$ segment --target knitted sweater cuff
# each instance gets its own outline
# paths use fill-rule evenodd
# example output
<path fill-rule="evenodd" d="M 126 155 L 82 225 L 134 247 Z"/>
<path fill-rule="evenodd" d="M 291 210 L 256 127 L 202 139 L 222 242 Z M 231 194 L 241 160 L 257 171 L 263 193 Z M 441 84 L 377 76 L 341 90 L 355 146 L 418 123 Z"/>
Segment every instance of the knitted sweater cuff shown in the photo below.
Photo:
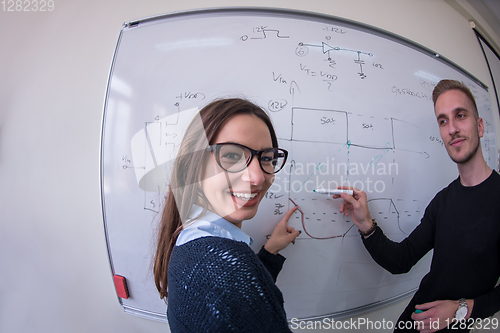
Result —
<path fill-rule="evenodd" d="M 257 255 L 263 264 L 272 276 L 274 282 L 276 283 L 277 277 L 283 266 L 284 262 L 287 259 L 280 254 L 273 254 L 269 252 L 262 245 L 262 247 Z"/>

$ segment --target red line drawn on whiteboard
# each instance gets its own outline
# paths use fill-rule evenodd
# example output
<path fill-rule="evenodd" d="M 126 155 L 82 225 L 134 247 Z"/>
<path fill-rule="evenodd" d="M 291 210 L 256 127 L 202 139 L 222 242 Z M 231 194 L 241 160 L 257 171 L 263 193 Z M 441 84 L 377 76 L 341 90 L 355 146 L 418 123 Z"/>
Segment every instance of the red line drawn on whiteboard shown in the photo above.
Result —
<path fill-rule="evenodd" d="M 414 199 L 412 204 L 409 200 L 406 205 L 402 199 L 397 200 L 399 205 L 405 206 L 402 211 L 397 207 L 395 201 L 391 198 L 374 198 L 369 200 L 367 200 L 373 215 L 379 223 L 389 223 L 390 225 L 384 226 L 384 230 L 393 233 L 395 232 L 405 234 L 409 234 L 410 230 L 405 231 L 402 225 L 402 218 L 406 219 L 417 220 L 421 217 L 420 202 Z M 324 235 L 324 227 L 322 230 L 323 235 L 317 235 L 309 228 L 314 222 L 324 223 L 326 219 L 307 217 L 312 215 L 303 211 L 302 209 L 293 199 L 289 198 L 290 201 L 297 207 L 300 214 L 301 225 L 306 235 L 312 239 L 321 240 L 340 238 L 346 237 L 347 235 L 355 225 L 349 219 L 344 222 L 351 223 L 348 228 L 343 231 L 334 233 L 330 235 Z M 343 215 L 340 213 L 332 211 L 333 212 L 327 214 L 332 222 L 340 222 L 331 218 L 337 215 Z M 413 206 L 410 210 L 408 203 Z M 300 240 L 305 238 L 296 238 Z"/>
<path fill-rule="evenodd" d="M 305 233 L 310 237 L 314 239 L 330 239 L 342 237 L 346 237 L 345 236 L 354 225 L 354 223 L 345 233 L 338 235 L 323 237 L 318 237 L 314 236 L 308 232 L 306 228 L 306 224 L 304 220 L 305 213 L 302 210 L 290 197 L 289 199 L 294 205 L 298 207 L 299 213 L 300 211 L 301 217 L 302 227 Z"/>

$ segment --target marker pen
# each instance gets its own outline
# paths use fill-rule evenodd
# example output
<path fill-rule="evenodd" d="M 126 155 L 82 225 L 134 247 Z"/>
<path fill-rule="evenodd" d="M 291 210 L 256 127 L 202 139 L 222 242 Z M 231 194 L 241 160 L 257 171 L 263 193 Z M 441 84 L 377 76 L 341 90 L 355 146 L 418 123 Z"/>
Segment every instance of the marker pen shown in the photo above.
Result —
<path fill-rule="evenodd" d="M 342 193 L 346 193 L 350 195 L 353 195 L 353 190 L 349 190 L 335 189 L 331 190 L 319 189 L 315 189 L 314 191 L 315 193 L 324 194 L 335 195 L 339 195 Z"/>

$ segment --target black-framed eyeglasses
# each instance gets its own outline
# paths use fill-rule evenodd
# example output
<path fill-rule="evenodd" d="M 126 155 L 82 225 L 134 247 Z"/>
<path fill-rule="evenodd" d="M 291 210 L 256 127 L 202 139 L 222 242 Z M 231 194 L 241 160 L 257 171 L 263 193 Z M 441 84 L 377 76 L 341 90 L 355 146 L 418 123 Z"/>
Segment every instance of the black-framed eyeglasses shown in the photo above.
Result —
<path fill-rule="evenodd" d="M 285 164 L 289 152 L 280 148 L 269 148 L 257 151 L 243 145 L 235 143 L 218 143 L 207 147 L 205 151 L 213 151 L 217 163 L 224 171 L 235 173 L 244 170 L 251 162 L 254 156 L 257 156 L 262 171 L 268 174 L 273 174 L 279 172 Z"/>

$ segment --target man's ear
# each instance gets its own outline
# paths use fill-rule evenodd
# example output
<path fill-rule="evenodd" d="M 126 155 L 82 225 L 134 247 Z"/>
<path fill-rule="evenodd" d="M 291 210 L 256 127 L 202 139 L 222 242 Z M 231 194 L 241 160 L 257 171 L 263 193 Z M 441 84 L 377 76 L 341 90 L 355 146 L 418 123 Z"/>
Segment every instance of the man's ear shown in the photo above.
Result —
<path fill-rule="evenodd" d="M 484 122 L 482 118 L 478 118 L 477 123 L 479 136 L 481 139 L 484 135 Z"/>

